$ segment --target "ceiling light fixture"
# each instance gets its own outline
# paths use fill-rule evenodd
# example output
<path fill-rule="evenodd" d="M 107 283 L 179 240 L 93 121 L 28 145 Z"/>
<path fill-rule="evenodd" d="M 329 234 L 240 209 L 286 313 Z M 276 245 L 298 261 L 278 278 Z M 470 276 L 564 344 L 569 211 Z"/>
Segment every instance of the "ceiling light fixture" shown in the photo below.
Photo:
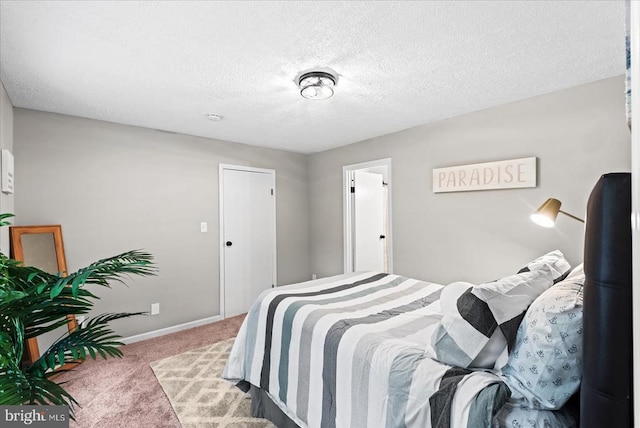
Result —
<path fill-rule="evenodd" d="M 334 94 L 334 88 L 336 84 L 336 77 L 329 73 L 318 71 L 312 71 L 301 75 L 298 81 L 298 84 L 300 88 L 300 93 L 304 98 L 312 100 L 321 100 L 329 98 Z"/>
<path fill-rule="evenodd" d="M 218 114 L 208 114 L 207 117 L 208 120 L 213 121 L 221 121 L 223 118 L 223 116 Z"/>

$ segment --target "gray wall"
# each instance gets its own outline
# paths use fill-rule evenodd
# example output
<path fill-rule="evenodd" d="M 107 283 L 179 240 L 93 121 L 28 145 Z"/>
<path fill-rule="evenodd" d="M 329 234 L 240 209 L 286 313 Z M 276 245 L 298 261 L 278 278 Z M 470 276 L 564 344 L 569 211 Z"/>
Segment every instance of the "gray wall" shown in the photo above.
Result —
<path fill-rule="evenodd" d="M 6 92 L 4 85 L 0 81 L 0 149 L 6 149 L 13 152 L 13 106 Z M 7 194 L 0 192 L 0 213 L 14 213 L 14 198 L 13 194 Z M 8 256 L 10 249 L 9 242 L 9 230 L 6 226 L 0 229 L 0 251 Z"/>
<path fill-rule="evenodd" d="M 343 267 L 342 165 L 392 157 L 394 271 L 400 274 L 446 284 L 455 280 L 486 281 L 511 273 L 536 256 L 553 249 L 560 248 L 574 265 L 582 260 L 583 225 L 562 215 L 554 229 L 544 229 L 529 221 L 529 214 L 549 196 L 562 200 L 564 211 L 583 216 L 590 190 L 603 172 L 630 170 L 630 134 L 625 122 L 624 99 L 624 80 L 621 76 L 414 128 L 309 156 L 311 272 L 323 276 L 340 273 Z M 532 189 L 436 194 L 432 192 L 431 172 L 433 168 L 530 156 L 538 156 L 538 187 Z"/>
<path fill-rule="evenodd" d="M 308 236 L 307 162 L 304 155 L 237 144 L 37 111 L 15 108 L 15 151 L 17 224 L 62 224 L 68 269 L 74 270 L 100 258 L 131 249 L 142 248 L 154 254 L 160 270 L 159 277 L 133 279 L 129 288 L 118 285 L 99 293 L 102 299 L 96 306 L 96 312 L 149 311 L 151 303 L 160 302 L 161 312 L 159 316 L 139 317 L 113 323 L 118 333 L 127 336 L 217 315 L 219 311 L 219 274 L 218 163 L 225 163 L 275 169 L 277 185 L 277 227 L 278 283 L 283 284 L 309 279 Z M 200 222 L 208 222 L 209 233 L 200 233 Z"/>

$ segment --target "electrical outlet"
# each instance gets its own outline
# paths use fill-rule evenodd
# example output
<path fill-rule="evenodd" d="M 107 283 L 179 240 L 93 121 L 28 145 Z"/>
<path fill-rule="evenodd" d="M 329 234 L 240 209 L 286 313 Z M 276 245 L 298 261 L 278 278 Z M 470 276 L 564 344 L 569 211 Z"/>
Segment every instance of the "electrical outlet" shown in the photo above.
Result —
<path fill-rule="evenodd" d="M 312 274 L 311 277 L 312 280 L 316 280 L 317 279 L 317 275 L 316 274 Z"/>
<path fill-rule="evenodd" d="M 206 233 L 208 230 L 208 226 L 206 222 L 201 222 L 200 227 L 200 229 L 202 233 Z"/>
<path fill-rule="evenodd" d="M 84 328 L 85 318 L 86 320 L 85 316 L 81 315 L 78 315 L 74 318 L 76 318 L 76 322 L 78 326 L 83 326 Z"/>
<path fill-rule="evenodd" d="M 151 309 L 150 314 L 153 315 L 158 315 L 160 312 L 160 303 L 155 303 L 151 304 Z"/>

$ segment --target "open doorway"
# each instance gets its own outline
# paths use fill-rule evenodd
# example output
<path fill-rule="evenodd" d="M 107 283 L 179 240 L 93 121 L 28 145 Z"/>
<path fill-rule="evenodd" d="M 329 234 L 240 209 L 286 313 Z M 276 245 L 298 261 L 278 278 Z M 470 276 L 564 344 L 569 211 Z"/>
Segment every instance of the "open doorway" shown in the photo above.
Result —
<path fill-rule="evenodd" d="M 344 224 L 344 273 L 364 270 L 390 273 L 393 271 L 391 217 L 392 210 L 391 205 L 391 158 L 343 166 Z"/>

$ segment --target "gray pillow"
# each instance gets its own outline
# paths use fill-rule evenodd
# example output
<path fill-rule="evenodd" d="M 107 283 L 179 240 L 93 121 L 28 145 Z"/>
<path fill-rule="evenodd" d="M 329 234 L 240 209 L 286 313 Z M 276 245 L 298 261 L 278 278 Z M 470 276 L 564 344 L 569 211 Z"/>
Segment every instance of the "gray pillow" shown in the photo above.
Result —
<path fill-rule="evenodd" d="M 521 398 L 527 407 L 534 409 L 560 409 L 579 388 L 582 376 L 582 361 L 583 339 L 582 331 L 583 311 L 583 297 L 582 290 L 585 276 L 580 266 L 566 279 L 546 291 L 531 304 L 518 330 L 516 346 L 502 369 L 505 381 L 512 391 L 514 398 Z"/>

